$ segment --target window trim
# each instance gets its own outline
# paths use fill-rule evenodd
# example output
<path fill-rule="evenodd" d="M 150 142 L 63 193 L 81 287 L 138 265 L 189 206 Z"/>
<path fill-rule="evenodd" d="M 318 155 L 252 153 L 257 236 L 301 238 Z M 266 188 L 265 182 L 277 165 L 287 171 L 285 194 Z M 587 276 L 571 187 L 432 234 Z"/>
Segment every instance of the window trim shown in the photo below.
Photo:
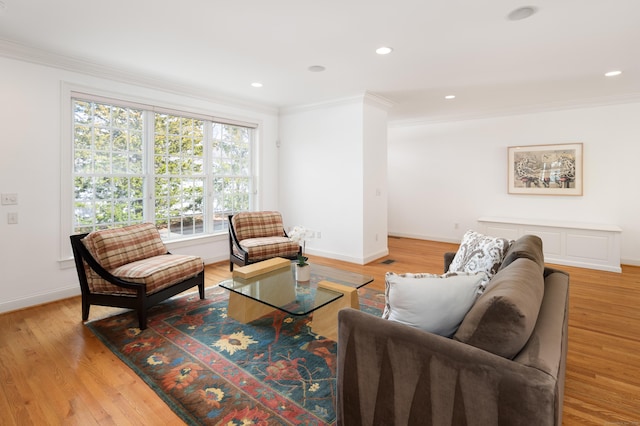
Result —
<path fill-rule="evenodd" d="M 73 145 L 72 140 L 73 134 L 72 107 L 74 98 L 81 98 L 99 102 L 103 102 L 143 109 L 157 113 L 186 116 L 229 125 L 241 126 L 253 129 L 251 170 L 252 180 L 251 195 L 254 199 L 252 205 L 257 207 L 260 203 L 258 186 L 260 181 L 258 162 L 260 157 L 261 120 L 244 117 L 238 117 L 230 118 L 233 114 L 226 116 L 204 112 L 198 108 L 192 108 L 181 105 L 175 105 L 168 101 L 152 100 L 141 96 L 129 95 L 97 88 L 93 88 L 62 81 L 61 86 L 60 110 L 61 114 L 60 147 L 60 162 L 61 166 L 60 179 L 60 251 L 59 264 L 62 269 L 73 268 L 73 257 L 68 237 L 73 234 L 73 205 L 72 198 L 73 188 L 71 184 L 73 175 Z M 164 242 L 169 246 L 182 247 L 210 242 L 219 241 L 227 235 L 223 232 L 217 232 L 185 237 Z"/>

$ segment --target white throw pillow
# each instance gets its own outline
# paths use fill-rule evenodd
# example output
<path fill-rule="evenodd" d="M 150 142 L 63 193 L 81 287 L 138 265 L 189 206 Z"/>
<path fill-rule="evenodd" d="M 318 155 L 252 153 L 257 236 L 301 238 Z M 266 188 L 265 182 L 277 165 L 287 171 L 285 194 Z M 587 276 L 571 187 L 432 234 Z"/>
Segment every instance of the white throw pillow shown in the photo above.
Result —
<path fill-rule="evenodd" d="M 464 235 L 462 241 L 456 254 L 449 267 L 448 272 L 485 272 L 487 275 L 487 281 L 497 272 L 510 245 L 510 241 L 504 238 L 487 236 L 474 231 L 469 230 Z"/>
<path fill-rule="evenodd" d="M 402 323 L 433 333 L 448 337 L 454 334 L 467 313 L 473 305 L 483 282 L 487 279 L 486 273 L 448 273 L 443 275 L 427 274 L 399 274 L 388 272 L 385 278 L 386 284 L 384 318 Z"/>

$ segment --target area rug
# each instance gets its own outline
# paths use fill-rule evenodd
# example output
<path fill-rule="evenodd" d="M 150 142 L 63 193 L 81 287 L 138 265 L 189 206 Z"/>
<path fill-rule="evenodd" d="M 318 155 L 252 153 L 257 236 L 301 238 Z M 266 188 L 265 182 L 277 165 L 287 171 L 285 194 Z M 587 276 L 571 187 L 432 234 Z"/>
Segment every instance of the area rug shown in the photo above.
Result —
<path fill-rule="evenodd" d="M 191 425 L 209 424 L 232 425 L 335 425 L 336 369 L 336 342 L 310 332 L 309 317 L 290 316 L 278 311 L 247 324 L 243 324 L 227 317 L 228 293 L 207 289 L 206 300 L 199 300 L 197 293 L 171 299 L 151 309 L 147 329 L 142 332 L 137 326 L 137 315 L 132 311 L 87 323 L 92 332 L 152 388 L 182 420 Z M 384 295 L 378 291 L 365 288 L 359 290 L 361 310 L 380 316 L 384 305 Z"/>

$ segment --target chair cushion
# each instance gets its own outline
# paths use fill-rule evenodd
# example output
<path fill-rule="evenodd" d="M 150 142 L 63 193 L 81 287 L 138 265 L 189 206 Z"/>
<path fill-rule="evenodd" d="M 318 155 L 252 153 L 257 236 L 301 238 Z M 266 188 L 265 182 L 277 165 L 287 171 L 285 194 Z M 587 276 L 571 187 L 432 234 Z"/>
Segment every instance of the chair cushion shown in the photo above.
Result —
<path fill-rule="evenodd" d="M 295 257 L 299 251 L 299 244 L 290 240 L 286 237 L 269 237 L 245 239 L 240 241 L 240 245 L 249 253 L 248 257 L 251 262 L 268 259 L 275 257 L 283 257 L 288 258 Z"/>
<path fill-rule="evenodd" d="M 166 254 L 167 250 L 155 225 L 148 223 L 144 223 L 118 228 L 95 231 L 86 236 L 82 241 L 92 255 L 101 266 L 108 270 L 133 262 L 155 256 Z"/>
<path fill-rule="evenodd" d="M 203 270 L 204 266 L 201 257 L 185 255 L 164 254 L 140 260 L 123 265 L 108 271 L 113 275 L 125 281 L 146 285 L 146 295 L 151 294 L 195 276 Z M 120 294 L 136 294 L 135 290 L 119 287 L 109 283 L 98 276 L 94 271 L 87 275 L 88 284 L 93 293 Z"/>
<path fill-rule="evenodd" d="M 260 212 L 243 212 L 235 214 L 232 218 L 232 222 L 238 241 L 242 242 L 244 240 L 256 238 L 271 237 L 284 237 L 284 231 L 282 217 L 280 213 L 275 211 L 262 211 Z"/>

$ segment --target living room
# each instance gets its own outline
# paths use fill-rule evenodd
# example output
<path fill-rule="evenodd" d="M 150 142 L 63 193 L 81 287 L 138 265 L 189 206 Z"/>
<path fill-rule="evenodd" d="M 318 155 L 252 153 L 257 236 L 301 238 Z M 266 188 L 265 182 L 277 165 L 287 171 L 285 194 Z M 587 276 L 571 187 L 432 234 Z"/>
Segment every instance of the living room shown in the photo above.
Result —
<path fill-rule="evenodd" d="M 278 90 L 263 86 L 262 99 L 248 100 L 245 90 L 236 98 L 208 86 L 201 90 L 188 83 L 189 77 L 174 81 L 160 75 L 136 72 L 135 58 L 108 63 L 68 53 L 60 46 L 47 49 L 47 32 L 39 34 L 40 42 L 13 37 L 7 31 L 18 2 L 3 1 L 0 23 L 1 127 L 0 193 L 17 195 L 17 205 L 0 205 L 0 257 L 2 261 L 0 312 L 8 312 L 80 294 L 68 239 L 71 213 L 66 203 L 69 171 L 67 106 L 69 91 L 85 91 L 94 95 L 152 101 L 166 106 L 259 123 L 259 147 L 256 168 L 260 171 L 256 209 L 282 211 L 287 226 L 304 225 L 318 235 L 306 244 L 310 254 L 363 265 L 388 254 L 387 234 L 457 244 L 466 230 L 478 228 L 478 219 L 486 216 L 620 226 L 620 256 L 622 264 L 640 266 L 640 200 L 634 187 L 640 137 L 640 67 L 637 52 L 638 29 L 628 24 L 639 13 L 637 2 L 623 1 L 603 11 L 592 5 L 579 25 L 583 32 L 601 12 L 608 24 L 593 25 L 594 36 L 581 41 L 565 34 L 570 25 L 553 20 L 556 38 L 565 35 L 554 55 L 543 55 L 544 45 L 533 43 L 521 50 L 538 53 L 526 61 L 550 81 L 526 80 L 521 85 L 489 79 L 467 83 L 461 70 L 447 72 L 460 75 L 442 86 L 422 85 L 403 104 L 390 96 L 410 89 L 383 90 L 357 84 L 330 98 L 314 97 L 305 102 L 276 104 L 268 98 Z M 507 193 L 507 146 L 583 143 L 584 188 L 582 196 L 532 196 Z M 504 19 L 514 6 L 502 1 L 491 8 L 497 23 L 528 25 L 526 32 L 507 35 L 530 41 L 543 32 L 544 25 L 534 20 L 549 19 L 545 9 L 558 19 L 569 16 L 577 1 L 558 6 L 541 2 L 537 15 L 517 23 Z M 172 252 L 200 255 L 208 264 L 228 259 L 227 233 L 187 242 L 170 243 Z M 572 60 L 603 57 L 599 69 L 579 70 L 577 65 L 566 65 L 574 74 L 549 76 L 544 69 L 556 67 L 556 59 Z M 499 48 L 484 60 L 474 54 L 455 64 L 473 70 L 498 59 Z M 305 70 L 318 59 L 304 55 L 301 66 L 306 84 L 324 90 L 317 77 L 324 75 Z M 403 48 L 397 44 L 390 57 L 367 59 L 367 67 L 384 69 Z M 613 66 L 624 72 L 615 78 L 603 76 Z M 17 213 L 17 224 L 6 223 L 9 213 Z M 418 104 L 419 115 L 407 112 L 412 103 Z M 351 26 L 341 23 L 342 37 Z M 346 80 L 357 80 L 361 76 L 346 74 Z M 518 52 L 517 45 L 509 45 L 510 53 Z M 475 103 L 465 104 L 465 92 Z M 403 80 L 408 75 L 399 73 L 394 79 Z M 443 99 L 454 91 L 457 99 Z M 375 14 L 377 25 L 386 21 Z M 593 41 L 601 35 L 602 47 Z"/>

